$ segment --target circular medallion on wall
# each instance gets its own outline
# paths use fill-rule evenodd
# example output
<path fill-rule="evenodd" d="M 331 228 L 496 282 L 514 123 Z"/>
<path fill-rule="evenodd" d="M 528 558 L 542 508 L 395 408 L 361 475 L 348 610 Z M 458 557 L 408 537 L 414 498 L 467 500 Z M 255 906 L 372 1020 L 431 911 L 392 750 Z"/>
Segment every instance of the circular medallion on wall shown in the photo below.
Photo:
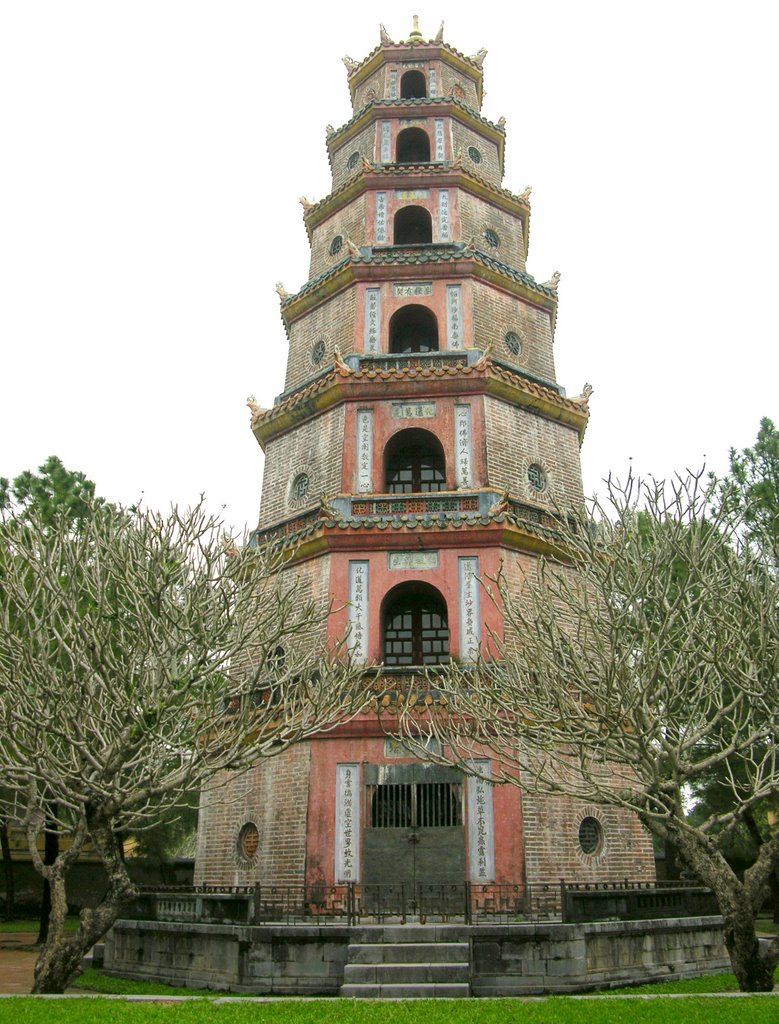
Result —
<path fill-rule="evenodd" d="M 514 331 L 509 331 L 505 334 L 504 341 L 506 349 L 512 357 L 517 358 L 522 354 L 522 344 L 519 335 Z"/>
<path fill-rule="evenodd" d="M 236 859 L 243 867 L 251 867 L 256 863 L 259 851 L 259 842 L 260 838 L 259 831 L 255 823 L 250 821 L 245 823 L 241 828 L 238 834 L 236 842 Z"/>
<path fill-rule="evenodd" d="M 540 494 L 546 491 L 548 486 L 548 474 L 542 465 L 537 462 L 533 462 L 528 466 L 527 475 L 527 480 L 531 490 L 537 494 Z"/>
<path fill-rule="evenodd" d="M 474 146 L 470 146 L 468 149 L 468 155 L 472 162 L 479 165 L 482 161 L 482 155 L 480 151 Z"/>
<path fill-rule="evenodd" d="M 292 507 L 296 507 L 304 503 L 307 499 L 309 495 L 311 487 L 311 480 L 308 472 L 298 472 L 293 478 L 290 487 L 289 502 Z"/>
<path fill-rule="evenodd" d="M 339 233 L 332 238 L 329 248 L 329 254 L 332 256 L 336 256 L 341 252 L 344 243 L 343 238 Z"/>
<path fill-rule="evenodd" d="M 500 245 L 500 238 L 496 231 L 490 227 L 484 230 L 484 237 L 488 245 L 493 249 L 497 250 Z"/>
<path fill-rule="evenodd" d="M 324 358 L 327 346 L 327 339 L 323 337 L 317 340 L 312 347 L 310 354 L 310 358 L 312 366 L 319 366 Z"/>
<path fill-rule="evenodd" d="M 350 155 L 347 160 L 346 165 L 348 170 L 352 170 L 356 169 L 360 161 L 361 154 L 357 151 L 353 151 Z"/>

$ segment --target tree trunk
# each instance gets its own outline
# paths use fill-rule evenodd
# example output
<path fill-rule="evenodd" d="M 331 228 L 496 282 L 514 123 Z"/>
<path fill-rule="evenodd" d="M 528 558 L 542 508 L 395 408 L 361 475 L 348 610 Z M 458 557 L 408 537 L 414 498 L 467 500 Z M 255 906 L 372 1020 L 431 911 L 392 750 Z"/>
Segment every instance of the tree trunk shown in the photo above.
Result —
<path fill-rule="evenodd" d="M 78 932 L 68 934 L 65 930 L 67 907 L 65 880 L 70 864 L 60 857 L 50 872 L 51 890 L 51 909 L 49 934 L 35 967 L 33 994 L 61 994 L 79 970 L 84 956 L 115 922 L 124 904 L 137 896 L 137 889 L 130 879 L 118 848 L 117 840 L 111 828 L 100 823 L 90 823 L 90 834 L 94 848 L 99 853 L 108 876 L 108 887 L 102 902 L 96 908 L 86 908 L 79 913 L 80 922 Z"/>
<path fill-rule="evenodd" d="M 2 853 L 4 874 L 5 896 L 5 921 L 11 921 L 14 917 L 15 887 L 14 866 L 11 854 L 8 832 L 7 820 L 3 820 L 0 826 L 0 849 Z"/>
<path fill-rule="evenodd" d="M 49 866 L 55 863 L 59 854 L 59 835 L 56 821 L 57 807 L 55 803 L 52 807 L 51 816 L 47 818 L 44 836 L 44 864 Z M 39 932 L 35 943 L 41 945 L 47 941 L 52 904 L 50 882 L 44 878 L 43 885 L 39 926 Z"/>
<path fill-rule="evenodd" d="M 755 928 L 755 920 L 765 888 L 754 875 L 751 884 L 741 882 L 721 854 L 707 837 L 676 829 L 668 830 L 681 858 L 715 894 L 724 922 L 724 940 L 740 990 L 746 992 L 772 991 L 774 986 L 773 973 L 779 958 L 779 943 L 774 943 L 767 956 L 761 955 Z"/>

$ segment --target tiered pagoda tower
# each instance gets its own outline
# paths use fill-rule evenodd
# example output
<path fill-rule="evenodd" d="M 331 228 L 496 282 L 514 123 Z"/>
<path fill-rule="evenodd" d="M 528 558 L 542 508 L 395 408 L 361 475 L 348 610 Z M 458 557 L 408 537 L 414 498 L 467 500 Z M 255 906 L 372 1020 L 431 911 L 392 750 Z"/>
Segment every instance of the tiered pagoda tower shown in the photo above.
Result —
<path fill-rule="evenodd" d="M 503 188 L 505 121 L 491 122 L 481 114 L 484 52 L 468 58 L 443 41 L 443 29 L 429 42 L 415 29 L 407 41 L 394 43 L 382 28 L 380 45 L 360 63 L 345 59 L 354 114 L 327 138 L 333 191 L 316 205 L 301 199 L 311 252 L 310 279 L 295 295 L 278 289 L 289 348 L 285 388 L 270 411 L 253 407 L 252 428 L 266 456 L 257 544 L 284 536 L 294 548 L 292 567 L 312 596 L 335 602 L 328 628 L 331 639 L 347 637 L 353 658 L 367 666 L 383 663 L 382 690 L 420 666 L 472 661 L 504 627 L 497 607 L 482 598 L 478 578 L 502 568 L 510 584 L 521 579 L 555 536 L 552 506 L 582 499 L 579 447 L 588 421 L 587 395 L 570 400 L 556 381 L 553 348 L 559 274 L 540 284 L 527 272 L 529 189 L 517 196 Z M 381 733 L 374 716 L 365 716 L 274 758 L 202 798 L 196 882 L 277 885 L 457 881 L 556 884 L 559 879 L 654 878 L 651 845 L 635 820 L 616 810 L 583 805 L 567 798 L 542 798 L 464 778 L 457 770 L 423 763 Z"/>

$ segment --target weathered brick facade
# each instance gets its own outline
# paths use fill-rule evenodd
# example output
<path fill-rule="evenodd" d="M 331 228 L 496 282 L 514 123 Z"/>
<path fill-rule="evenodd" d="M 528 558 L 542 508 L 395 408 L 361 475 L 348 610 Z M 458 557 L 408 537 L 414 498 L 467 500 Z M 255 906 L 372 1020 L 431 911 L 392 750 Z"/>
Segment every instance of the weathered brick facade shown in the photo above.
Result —
<path fill-rule="evenodd" d="M 305 872 L 307 810 L 309 782 L 310 748 L 305 744 L 300 744 L 260 763 L 248 771 L 240 774 L 223 772 L 201 793 L 199 830 L 194 881 L 196 885 L 251 885 L 261 875 L 264 883 L 270 885 L 298 885 Z M 242 827 L 253 823 L 259 832 L 259 845 L 255 855 L 249 862 L 242 858 L 238 841 Z"/>
<path fill-rule="evenodd" d="M 327 137 L 333 191 L 304 214 L 311 244 L 310 279 L 295 296 L 282 296 L 281 310 L 290 348 L 284 390 L 271 410 L 255 410 L 251 426 L 266 455 L 258 544 L 287 538 L 292 556 L 284 572 L 298 575 L 301 597 L 331 604 L 326 626 L 329 643 L 346 646 L 354 664 L 383 667 L 374 687 L 390 705 L 403 672 L 494 654 L 491 636 L 512 638 L 499 607 L 477 583 L 502 571 L 512 590 L 537 570 L 542 544 L 532 525 L 554 530 L 553 506 L 582 501 L 579 449 L 589 416 L 585 400 L 568 400 L 556 381 L 552 339 L 557 305 L 556 282 L 538 283 L 525 269 L 529 204 L 502 188 L 503 128 L 481 117 L 482 54 L 468 58 L 441 41 L 415 37 L 401 44 L 386 40 L 361 63 L 347 62 L 354 117 Z M 652 876 L 652 847 L 636 820 L 620 811 L 473 781 L 442 765 L 428 766 L 387 742 L 372 713 L 344 723 L 202 796 L 197 875 L 198 882 L 335 885 L 347 882 L 465 880 L 514 884 Z M 409 129 L 426 134 L 431 153 L 398 159 L 398 142 Z M 249 821 L 257 826 L 261 845 L 249 864 L 238 856 L 240 831 Z M 600 841 L 586 850 L 579 831 L 582 822 Z"/>

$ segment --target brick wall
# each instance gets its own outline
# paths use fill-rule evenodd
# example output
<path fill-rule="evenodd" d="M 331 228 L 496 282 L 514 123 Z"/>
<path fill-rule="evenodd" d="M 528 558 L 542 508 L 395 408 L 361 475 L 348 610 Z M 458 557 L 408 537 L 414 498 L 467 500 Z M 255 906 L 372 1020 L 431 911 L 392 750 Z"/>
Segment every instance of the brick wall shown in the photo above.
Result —
<path fill-rule="evenodd" d="M 355 199 L 346 207 L 338 211 L 315 229 L 313 233 L 311 251 L 310 278 L 317 277 L 347 255 L 346 239 L 350 239 L 358 246 L 366 245 L 366 195 L 364 194 Z M 329 250 L 333 239 L 339 235 L 343 238 L 341 250 L 332 256 Z"/>
<path fill-rule="evenodd" d="M 305 875 L 306 833 L 310 756 L 309 744 L 301 743 L 284 752 L 266 760 L 244 773 L 221 773 L 212 786 L 202 791 L 201 796 L 194 884 L 225 885 L 246 885 L 258 882 L 268 885 L 299 885 Z M 259 848 L 251 863 L 243 862 L 238 851 L 238 838 L 241 827 L 252 821 L 259 831 Z"/>
<path fill-rule="evenodd" d="M 601 807 L 565 796 L 544 796 L 523 792 L 526 879 L 531 885 L 550 882 L 557 883 L 563 878 L 570 882 L 579 881 L 653 880 L 655 876 L 654 858 L 651 838 L 634 815 L 618 807 Z M 603 833 L 602 847 L 596 854 L 587 855 L 582 852 L 579 842 L 579 827 L 583 817 L 594 817 L 600 822 Z"/>
<path fill-rule="evenodd" d="M 335 346 L 339 346 L 344 355 L 354 351 L 355 343 L 356 288 L 350 287 L 335 295 L 290 325 L 289 332 L 289 351 L 285 384 L 285 389 L 295 388 L 333 362 L 332 356 Z M 319 339 L 324 339 L 326 355 L 317 366 L 312 361 L 312 348 Z"/>
<path fill-rule="evenodd" d="M 355 98 L 353 102 L 353 111 L 356 113 L 373 99 L 386 97 L 386 65 L 382 65 L 357 88 L 355 94 Z"/>
<path fill-rule="evenodd" d="M 459 151 L 462 155 L 463 165 L 466 169 L 471 168 L 481 177 L 492 184 L 500 186 L 502 179 L 502 170 L 500 166 L 498 149 L 495 143 L 478 134 L 452 117 L 451 122 L 453 137 L 453 149 L 455 157 Z M 469 147 L 475 147 L 481 154 L 482 159 L 478 164 L 474 163 L 468 153 Z"/>
<path fill-rule="evenodd" d="M 341 488 L 344 424 L 344 407 L 340 406 L 324 413 L 267 443 L 259 525 L 261 529 L 317 506 L 322 496 L 338 494 Z M 301 473 L 308 475 L 308 492 L 303 500 L 296 502 L 291 494 L 292 482 Z"/>
<path fill-rule="evenodd" d="M 461 100 L 474 110 L 479 111 L 480 105 L 477 98 L 476 85 L 472 79 L 464 75 L 444 62 L 440 63 L 439 80 L 439 93 L 444 96 L 453 95 L 454 86 L 459 86 L 464 94 Z"/>
<path fill-rule="evenodd" d="M 494 355 L 506 362 L 526 370 L 547 381 L 556 382 L 550 317 L 548 312 L 534 307 L 517 298 L 501 292 L 487 284 L 473 282 L 473 300 L 474 346 L 483 349 L 492 341 Z M 521 351 L 518 357 L 512 354 L 505 345 L 505 335 L 508 330 L 518 334 L 521 344 Z"/>
<path fill-rule="evenodd" d="M 493 255 L 504 263 L 521 270 L 525 270 L 524 246 L 522 224 L 520 219 L 464 191 L 460 191 L 460 239 L 465 240 L 475 238 L 477 247 Z M 501 241 L 498 249 L 490 248 L 484 237 L 484 232 L 488 228 L 495 232 Z M 469 162 L 464 158 L 464 164 Z"/>
<path fill-rule="evenodd" d="M 371 121 L 356 135 L 339 143 L 337 150 L 333 154 L 332 158 L 333 192 L 362 169 L 360 160 L 356 167 L 350 168 L 346 165 L 350 156 L 355 152 L 366 157 L 371 161 L 377 160 L 376 149 L 377 130 L 375 121 Z"/>
<path fill-rule="evenodd" d="M 513 496 L 541 505 L 556 502 L 563 505 L 581 500 L 583 495 L 577 431 L 556 422 L 544 419 L 528 409 L 513 406 L 487 395 L 485 401 L 485 424 L 488 480 L 490 485 L 499 490 L 507 489 Z M 547 488 L 540 493 L 531 487 L 527 475 L 528 466 L 532 463 L 540 464 L 547 476 Z"/>

